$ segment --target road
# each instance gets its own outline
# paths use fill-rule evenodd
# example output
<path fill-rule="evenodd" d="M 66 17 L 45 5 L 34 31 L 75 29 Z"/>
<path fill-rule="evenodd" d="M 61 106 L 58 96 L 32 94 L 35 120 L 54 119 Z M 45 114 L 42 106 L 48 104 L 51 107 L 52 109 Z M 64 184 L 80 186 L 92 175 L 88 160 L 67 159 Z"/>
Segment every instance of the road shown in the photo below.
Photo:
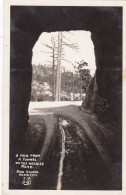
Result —
<path fill-rule="evenodd" d="M 82 102 L 31 102 L 29 106 L 30 123 L 36 123 L 42 121 L 44 121 L 46 128 L 45 136 L 43 145 L 40 151 L 40 157 L 39 161 L 45 161 L 47 165 L 50 160 L 53 161 L 43 170 L 46 175 L 47 171 L 51 167 L 50 171 L 55 170 L 55 173 L 47 176 L 53 179 L 51 179 L 43 185 L 43 189 L 104 189 L 113 188 L 110 183 L 110 179 L 113 175 L 112 170 L 112 165 L 109 148 L 111 144 L 111 140 L 113 136 L 111 129 L 107 128 L 98 121 L 96 116 L 87 110 L 82 110 L 80 106 Z M 45 180 L 41 176 L 36 183 Z M 72 122 L 72 125 L 64 125 L 69 123 L 69 121 Z M 34 187 L 38 187 L 37 183 Z M 39 185 L 40 190 L 42 185 Z M 53 155 L 49 153 L 53 153 Z M 59 131 L 56 130 L 59 129 Z"/>

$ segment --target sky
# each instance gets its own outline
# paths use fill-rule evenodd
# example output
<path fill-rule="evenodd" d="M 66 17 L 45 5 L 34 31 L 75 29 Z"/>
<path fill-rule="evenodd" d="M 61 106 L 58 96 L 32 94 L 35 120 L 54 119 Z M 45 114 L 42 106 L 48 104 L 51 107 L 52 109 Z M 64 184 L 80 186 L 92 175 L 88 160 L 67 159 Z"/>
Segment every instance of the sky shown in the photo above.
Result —
<path fill-rule="evenodd" d="M 63 49 L 65 54 L 64 58 L 71 62 L 71 63 L 65 62 L 67 61 L 62 60 L 62 67 L 66 68 L 64 69 L 66 70 L 74 72 L 75 70 L 73 66 L 77 66 L 77 63 L 75 62 L 81 62 L 79 61 L 83 60 L 88 63 L 88 67 L 86 68 L 90 69 L 91 75 L 93 76 L 95 72 L 96 67 L 95 62 L 94 47 L 93 43 L 91 39 L 91 33 L 88 31 L 67 31 L 69 32 L 64 31 L 63 34 L 64 38 L 63 39 L 64 42 L 71 43 L 77 43 L 79 48 L 77 52 L 70 48 L 66 46 L 63 46 Z M 45 32 L 41 34 L 33 48 L 33 53 L 32 64 L 39 65 L 37 64 L 46 65 L 46 64 L 50 65 L 52 64 L 47 61 L 52 61 L 52 58 L 50 57 L 51 53 L 51 49 L 48 48 L 43 45 L 45 44 L 51 46 L 51 38 L 54 37 L 57 39 L 58 32 L 53 32 L 49 33 Z"/>

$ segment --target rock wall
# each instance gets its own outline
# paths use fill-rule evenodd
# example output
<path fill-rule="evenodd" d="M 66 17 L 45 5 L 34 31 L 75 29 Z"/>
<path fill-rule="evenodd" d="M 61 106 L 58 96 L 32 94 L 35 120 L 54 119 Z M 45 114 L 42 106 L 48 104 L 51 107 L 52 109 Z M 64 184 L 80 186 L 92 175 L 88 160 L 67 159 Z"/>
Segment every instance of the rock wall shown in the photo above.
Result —
<path fill-rule="evenodd" d="M 112 27 L 116 29 L 115 30 L 112 37 L 111 34 L 113 33 L 107 34 L 108 35 L 104 34 L 102 36 L 98 36 L 92 33 L 92 40 L 94 44 L 95 51 L 96 63 L 97 68 L 95 76 L 92 81 L 87 92 L 86 102 L 83 105 L 89 109 L 93 110 L 98 116 L 99 118 L 102 122 L 117 123 L 121 123 L 121 118 L 122 112 L 121 108 L 122 102 L 122 96 L 121 98 L 122 90 L 122 49 L 121 51 L 122 40 L 120 32 L 120 27 L 119 29 L 118 24 L 117 23 L 115 28 L 114 26 Z M 91 92 L 91 87 L 93 84 L 93 88 Z M 90 99 L 89 101 L 89 97 L 90 95 Z M 93 107 L 91 106 L 94 105 Z"/>

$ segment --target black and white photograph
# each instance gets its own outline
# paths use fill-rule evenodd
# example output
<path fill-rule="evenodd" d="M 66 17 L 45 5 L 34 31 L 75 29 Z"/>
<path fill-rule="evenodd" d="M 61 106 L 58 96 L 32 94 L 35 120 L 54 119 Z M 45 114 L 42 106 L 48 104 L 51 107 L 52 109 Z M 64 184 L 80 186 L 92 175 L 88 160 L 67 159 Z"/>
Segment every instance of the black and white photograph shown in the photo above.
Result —
<path fill-rule="evenodd" d="M 88 191 L 92 190 L 105 191 L 122 191 L 122 132 L 123 126 L 122 122 L 123 68 L 123 6 L 116 5 L 102 6 L 94 6 L 52 5 L 22 5 L 10 5 L 10 36 L 9 81 L 9 145 L 9 167 L 8 190 L 28 190 L 28 192 L 34 190 L 65 190 Z"/>

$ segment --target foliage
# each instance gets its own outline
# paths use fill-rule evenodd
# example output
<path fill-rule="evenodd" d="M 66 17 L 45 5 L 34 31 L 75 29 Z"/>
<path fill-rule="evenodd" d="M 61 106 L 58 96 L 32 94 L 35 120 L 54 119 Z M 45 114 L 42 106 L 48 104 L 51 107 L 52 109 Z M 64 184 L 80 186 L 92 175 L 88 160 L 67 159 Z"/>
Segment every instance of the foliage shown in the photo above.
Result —
<path fill-rule="evenodd" d="M 89 83 L 90 75 L 90 71 L 87 69 L 83 69 L 83 67 L 79 67 L 77 71 L 75 73 L 68 71 L 62 70 L 61 85 L 61 101 L 68 101 L 72 100 L 76 101 L 80 100 L 80 89 L 82 86 L 82 94 L 84 95 L 86 91 L 87 86 Z M 33 71 L 32 84 L 31 101 L 53 101 L 53 76 L 52 67 L 44 65 L 37 65 L 39 66 L 33 65 Z M 80 79 L 81 77 L 81 81 Z M 81 82 L 82 80 L 82 84 Z"/>
<path fill-rule="evenodd" d="M 87 88 L 90 82 L 92 77 L 91 78 L 90 70 L 86 68 L 88 65 L 88 63 L 83 60 L 79 62 L 75 62 L 78 64 L 77 69 L 78 75 L 79 73 L 81 88 L 82 88 L 84 93 L 86 93 Z"/>

